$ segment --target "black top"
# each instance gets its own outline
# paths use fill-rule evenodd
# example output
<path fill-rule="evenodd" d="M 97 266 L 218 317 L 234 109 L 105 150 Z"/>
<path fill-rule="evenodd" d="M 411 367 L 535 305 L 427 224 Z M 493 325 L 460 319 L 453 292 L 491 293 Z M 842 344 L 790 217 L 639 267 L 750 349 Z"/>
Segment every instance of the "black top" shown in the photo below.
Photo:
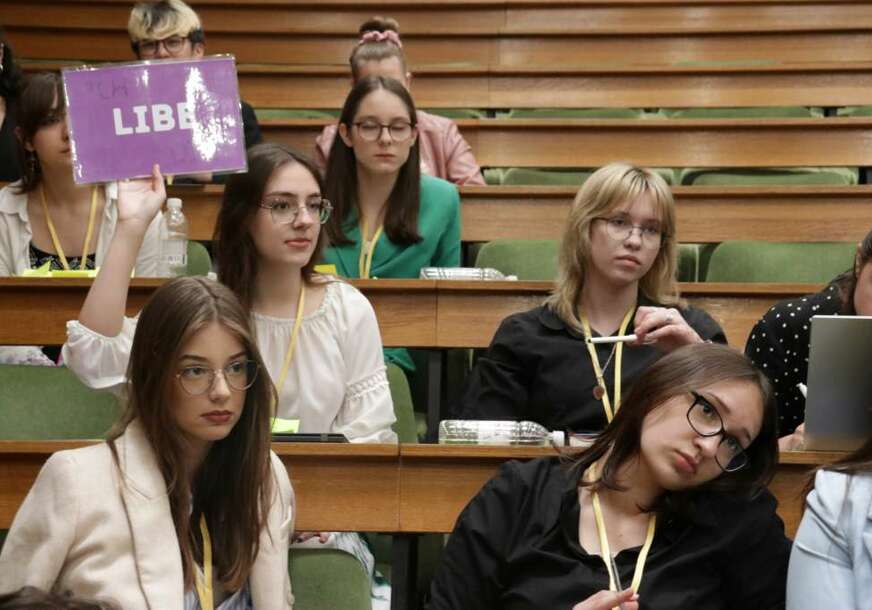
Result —
<path fill-rule="evenodd" d="M 5 116 L 0 127 L 0 182 L 13 182 L 21 178 L 17 144 L 15 133 L 17 122 L 14 109 L 14 105 L 7 100 Z"/>
<path fill-rule="evenodd" d="M 31 243 L 29 246 L 29 254 L 30 268 L 33 269 L 39 268 L 47 262 L 50 262 L 49 270 L 64 270 L 64 268 L 59 255 L 55 253 L 50 253 L 40 250 Z M 86 256 L 85 270 L 92 270 L 96 269 L 96 253 L 91 253 Z M 81 256 L 67 257 L 67 262 L 71 270 L 79 270 L 81 262 Z"/>
<path fill-rule="evenodd" d="M 544 305 L 525 312 L 512 315 L 503 320 L 486 353 L 477 362 L 469 378 L 464 392 L 455 408 L 454 416 L 462 419 L 535 421 L 551 430 L 567 430 L 577 432 L 593 432 L 603 430 L 607 423 L 602 402 L 594 397 L 593 391 L 597 384 L 591 359 L 583 337 L 567 325 L 549 308 Z M 624 345 L 622 360 L 622 397 L 626 397 L 632 384 L 642 372 L 664 354 L 653 345 L 633 346 Z M 719 325 L 704 311 L 690 307 L 679 310 L 687 322 L 703 339 L 726 343 L 725 335 Z M 603 372 L 609 396 L 613 402 L 615 358 Z M 596 348 L 601 368 L 605 366 L 614 344 L 597 344 Z M 633 333 L 632 319 L 626 333 Z"/>
<path fill-rule="evenodd" d="M 807 378 L 811 325 L 811 318 L 815 315 L 836 315 L 841 313 L 843 305 L 838 286 L 833 283 L 818 293 L 776 303 L 755 325 L 746 343 L 745 353 L 769 378 L 774 387 L 778 409 L 779 435 L 791 434 L 804 420 L 805 400 L 796 383 L 806 383 Z"/>
<path fill-rule="evenodd" d="M 608 589 L 608 575 L 600 555 L 589 555 L 578 543 L 580 507 L 576 488 L 578 477 L 571 478 L 557 457 L 503 464 L 497 475 L 472 499 L 460 516 L 442 556 L 441 564 L 432 583 L 432 610 L 567 610 L 600 590 Z M 784 608 L 790 542 L 784 535 L 783 524 L 775 512 L 776 500 L 766 491 L 754 501 L 746 501 L 714 493 L 700 494 L 692 520 L 660 517 L 638 592 L 641 610 L 672 610 L 690 608 L 697 610 L 767 610 Z M 629 587 L 641 547 L 622 550 L 615 558 L 622 584 Z"/>

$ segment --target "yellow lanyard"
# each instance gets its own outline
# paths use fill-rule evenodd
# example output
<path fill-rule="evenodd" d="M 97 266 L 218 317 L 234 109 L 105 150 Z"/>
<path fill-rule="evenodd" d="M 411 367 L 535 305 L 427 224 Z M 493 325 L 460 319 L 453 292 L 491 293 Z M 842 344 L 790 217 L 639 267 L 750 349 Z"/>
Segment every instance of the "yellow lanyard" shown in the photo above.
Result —
<path fill-rule="evenodd" d="M 596 377 L 598 386 L 602 392 L 601 398 L 607 421 L 611 422 L 620 405 L 621 397 L 621 378 L 623 342 L 617 343 L 615 347 L 614 386 L 614 409 L 612 409 L 595 345 L 587 340 L 592 337 L 590 325 L 585 315 L 581 312 L 580 319 L 584 330 L 586 346 L 589 352 Z M 619 330 L 619 335 L 624 335 L 635 310 L 635 304 L 628 309 L 624 317 Z"/>
<path fill-rule="evenodd" d="M 200 603 L 201 610 L 214 610 L 212 582 L 213 584 L 212 571 L 212 554 L 211 539 L 205 517 L 202 513 L 199 524 L 203 543 L 203 576 L 201 577 L 199 573 L 195 571 L 195 584 Z"/>
<path fill-rule="evenodd" d="M 371 241 L 366 240 L 368 230 L 366 222 L 364 221 L 361 228 L 361 247 L 359 257 L 359 277 L 362 279 L 369 279 L 371 270 L 373 255 L 378 241 L 383 231 L 383 226 L 380 226 L 376 231 Z"/>
<path fill-rule="evenodd" d="M 53 245 L 64 269 L 70 271 L 71 269 L 62 248 L 49 212 L 45 197 L 43 184 L 40 184 L 40 193 L 42 206 Z M 91 203 L 82 256 L 80 262 L 79 269 L 83 271 L 86 267 L 87 257 L 89 246 L 92 236 L 97 204 L 97 186 L 92 188 Z"/>
<path fill-rule="evenodd" d="M 298 339 L 298 335 L 302 320 L 305 301 L 305 282 L 301 277 L 301 285 L 296 314 L 290 341 L 283 365 L 276 388 L 277 392 L 281 392 L 283 386 L 288 373 L 289 369 Z"/>
<path fill-rule="evenodd" d="M 594 516 L 600 543 L 600 553 L 609 575 L 609 589 L 617 592 L 618 575 L 613 573 L 612 556 L 598 494 L 595 490 L 591 492 Z M 638 592 L 643 575 L 645 564 L 653 542 L 656 526 L 656 514 L 650 514 L 645 541 L 640 551 L 635 567 L 631 585 L 634 592 Z M 596 466 L 591 466 L 592 477 L 596 479 Z"/>

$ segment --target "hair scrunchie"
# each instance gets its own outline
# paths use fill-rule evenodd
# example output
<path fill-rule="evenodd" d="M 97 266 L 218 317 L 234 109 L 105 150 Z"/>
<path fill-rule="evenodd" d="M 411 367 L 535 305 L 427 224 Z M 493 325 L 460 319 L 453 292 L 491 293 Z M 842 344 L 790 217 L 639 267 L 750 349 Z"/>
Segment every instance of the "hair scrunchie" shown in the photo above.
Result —
<path fill-rule="evenodd" d="M 386 41 L 391 43 L 400 48 L 402 48 L 402 44 L 399 36 L 397 32 L 390 30 L 385 31 L 368 31 L 363 34 L 358 44 L 361 45 L 370 42 L 382 42 Z"/>

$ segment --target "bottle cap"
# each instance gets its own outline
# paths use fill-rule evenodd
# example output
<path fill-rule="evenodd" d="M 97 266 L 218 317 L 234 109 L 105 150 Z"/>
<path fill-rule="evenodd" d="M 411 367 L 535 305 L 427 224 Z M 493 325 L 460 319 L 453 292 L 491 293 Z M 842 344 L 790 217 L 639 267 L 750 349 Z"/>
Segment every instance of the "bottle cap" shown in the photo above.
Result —
<path fill-rule="evenodd" d="M 561 429 L 557 431 L 552 431 L 551 434 L 552 441 L 558 446 L 565 446 L 566 442 L 565 441 L 565 433 Z"/>
<path fill-rule="evenodd" d="M 179 198 L 168 198 L 166 203 L 168 208 L 173 209 L 182 209 L 182 200 Z"/>

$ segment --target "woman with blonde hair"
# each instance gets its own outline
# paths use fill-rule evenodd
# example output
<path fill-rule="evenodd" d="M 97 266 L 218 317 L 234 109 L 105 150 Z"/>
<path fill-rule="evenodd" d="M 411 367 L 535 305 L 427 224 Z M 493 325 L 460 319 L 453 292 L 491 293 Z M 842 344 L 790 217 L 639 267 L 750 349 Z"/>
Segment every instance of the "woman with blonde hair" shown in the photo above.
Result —
<path fill-rule="evenodd" d="M 704 312 L 682 304 L 675 276 L 677 260 L 675 204 L 668 186 L 655 172 L 623 163 L 613 163 L 596 170 L 579 191 L 571 208 L 559 253 L 558 276 L 553 293 L 544 304 L 529 311 L 512 315 L 502 322 L 485 355 L 478 360 L 456 411 L 463 419 L 503 419 L 536 421 L 550 429 L 574 432 L 598 432 L 606 426 L 620 406 L 621 395 L 644 370 L 664 354 L 684 345 L 704 341 L 726 342 L 722 329 Z M 588 338 L 635 334 L 635 340 L 592 344 Z"/>

